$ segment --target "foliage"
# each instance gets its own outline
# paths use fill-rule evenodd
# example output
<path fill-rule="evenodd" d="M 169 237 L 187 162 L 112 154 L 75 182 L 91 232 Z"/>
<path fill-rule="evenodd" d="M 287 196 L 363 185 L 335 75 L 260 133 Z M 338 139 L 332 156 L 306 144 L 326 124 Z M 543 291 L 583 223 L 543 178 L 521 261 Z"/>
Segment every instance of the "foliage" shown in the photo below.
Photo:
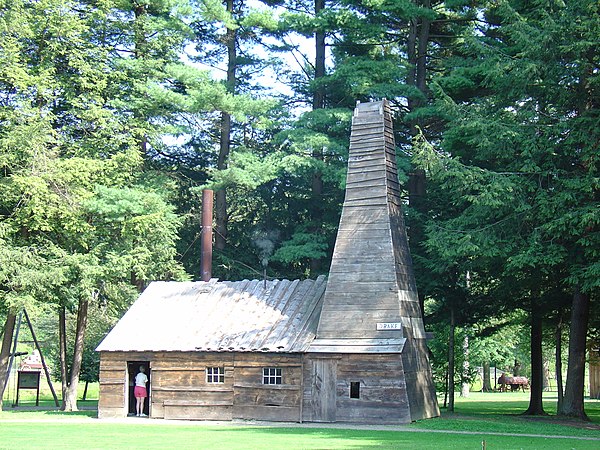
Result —
<path fill-rule="evenodd" d="M 519 361 L 521 365 L 521 375 L 529 376 L 529 367 L 527 362 L 529 341 L 527 331 L 519 322 L 520 318 L 514 316 L 514 320 L 504 323 L 496 321 L 489 323 L 482 322 L 470 327 L 460 327 L 456 329 L 455 336 L 456 345 L 460 347 L 466 335 L 469 339 L 469 352 L 467 356 L 463 351 L 455 351 L 455 390 L 463 383 L 472 384 L 477 376 L 477 368 L 482 366 L 486 362 L 497 369 L 499 377 L 503 372 L 512 374 L 515 361 Z M 436 383 L 436 391 L 441 394 L 446 391 L 448 360 L 449 326 L 444 323 L 437 323 L 430 326 L 435 338 L 427 342 L 429 347 L 434 379 Z M 470 371 L 466 379 L 463 371 L 463 364 L 466 358 L 469 363 Z"/>
<path fill-rule="evenodd" d="M 57 0 L 38 2 L 19 0 L 3 4 L 2 32 L 4 37 L 0 50 L 10 63 L 0 69 L 0 215 L 2 219 L 2 273 L 0 277 L 0 308 L 16 309 L 41 303 L 73 313 L 83 302 L 114 301 L 121 311 L 131 303 L 134 292 L 151 279 L 182 279 L 186 276 L 174 257 L 179 221 L 165 201 L 169 192 L 159 185 L 153 186 L 142 164 L 145 137 L 153 131 L 148 126 L 142 131 L 136 117 L 157 117 L 157 111 L 128 109 L 136 104 L 136 93 L 150 94 L 159 69 L 166 66 L 155 58 L 175 58 L 179 51 L 164 46 L 168 40 L 152 20 L 143 19 L 143 30 L 122 21 L 121 38 L 147 32 L 161 40 L 152 45 L 146 38 L 144 50 L 153 55 L 153 71 L 146 64 L 144 71 L 154 74 L 155 78 L 133 79 L 140 67 L 120 55 L 133 45 L 141 58 L 139 42 L 108 42 L 106 32 L 113 27 L 118 2 L 94 4 Z M 162 15 L 174 5 L 156 3 L 152 5 Z M 175 36 L 174 24 L 170 23 L 169 36 Z M 144 108 L 153 103 L 144 101 Z"/>
<path fill-rule="evenodd" d="M 484 3 L 481 13 L 485 20 L 475 33 L 469 33 L 434 81 L 435 108 L 446 123 L 442 141 L 431 143 L 421 135 L 414 142 L 414 162 L 425 170 L 445 201 L 430 204 L 429 219 L 425 226 L 427 255 L 423 257 L 429 267 L 451 268 L 477 281 L 466 286 L 460 305 L 471 304 L 474 289 L 489 298 L 490 294 L 508 310 L 518 309 L 549 317 L 565 308 L 565 298 L 580 290 L 593 297 L 597 294 L 596 278 L 598 223 L 589 213 L 598 210 L 596 120 L 598 114 L 595 66 L 597 58 L 588 43 L 597 33 L 597 6 L 585 0 L 567 5 L 542 2 L 533 9 L 518 2 Z M 571 341 L 585 340 L 586 322 L 571 324 Z M 569 30 L 574 16 L 585 23 L 574 36 Z M 470 320 L 478 313 L 470 309 Z M 571 367 L 578 357 L 573 352 Z"/>

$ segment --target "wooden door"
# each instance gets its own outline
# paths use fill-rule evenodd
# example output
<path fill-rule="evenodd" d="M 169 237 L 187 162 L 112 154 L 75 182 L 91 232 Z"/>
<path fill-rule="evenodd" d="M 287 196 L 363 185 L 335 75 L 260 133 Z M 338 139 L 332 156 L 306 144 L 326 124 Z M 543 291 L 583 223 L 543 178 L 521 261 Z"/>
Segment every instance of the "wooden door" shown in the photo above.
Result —
<path fill-rule="evenodd" d="M 337 361 L 328 359 L 316 359 L 312 361 L 311 394 L 312 420 L 316 422 L 336 422 L 336 404 L 337 396 L 336 392 L 337 376 Z"/>

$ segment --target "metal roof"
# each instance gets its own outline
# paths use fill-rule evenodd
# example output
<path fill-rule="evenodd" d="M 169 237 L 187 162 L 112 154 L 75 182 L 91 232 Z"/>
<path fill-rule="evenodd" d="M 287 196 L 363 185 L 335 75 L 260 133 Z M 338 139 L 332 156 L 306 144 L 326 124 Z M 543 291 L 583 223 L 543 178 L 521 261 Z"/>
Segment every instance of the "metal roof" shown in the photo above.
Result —
<path fill-rule="evenodd" d="M 326 282 L 322 275 L 316 280 L 273 280 L 265 282 L 261 280 L 225 281 L 220 282 L 215 279 L 205 282 L 152 282 L 95 350 L 99 351 L 177 351 L 306 352 L 315 336 Z"/>

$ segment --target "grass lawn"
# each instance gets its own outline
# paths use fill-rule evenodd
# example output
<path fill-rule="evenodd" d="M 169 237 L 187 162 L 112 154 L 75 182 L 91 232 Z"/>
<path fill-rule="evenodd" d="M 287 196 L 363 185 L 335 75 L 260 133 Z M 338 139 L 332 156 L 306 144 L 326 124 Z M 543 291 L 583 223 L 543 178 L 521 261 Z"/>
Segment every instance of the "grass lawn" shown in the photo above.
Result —
<path fill-rule="evenodd" d="M 61 448 L 119 449 L 124 448 L 167 448 L 190 449 L 195 448 L 254 449 L 368 449 L 372 448 L 391 449 L 397 448 L 416 449 L 481 449 L 484 440 L 487 449 L 600 449 L 600 401 L 592 400 L 586 402 L 587 411 L 592 420 L 591 424 L 577 422 L 563 423 L 551 417 L 543 420 L 519 416 L 528 404 L 528 393 L 474 393 L 467 399 L 456 397 L 455 414 L 443 412 L 442 417 L 417 422 L 403 427 L 379 429 L 358 429 L 352 426 L 318 427 L 308 425 L 261 426 L 250 423 L 232 424 L 227 423 L 156 421 L 149 419 L 130 418 L 115 422 L 96 419 L 95 401 L 79 404 L 91 409 L 74 413 L 64 413 L 49 410 L 37 411 L 6 407 L 4 412 L 0 412 L 0 449 Z M 549 413 L 554 413 L 555 398 L 547 394 L 544 406 Z M 493 433 L 514 433 L 513 437 Z"/>
<path fill-rule="evenodd" d="M 9 423 L 3 423 L 0 432 L 0 448 L 13 449 L 42 448 L 46 449 L 83 448 L 95 449 L 108 448 L 172 448 L 182 449 L 205 448 L 240 449 L 357 449 L 382 448 L 433 449 L 481 449 L 483 439 L 488 449 L 599 449 L 600 441 L 585 441 L 566 438 L 558 439 L 506 436 L 467 435 L 459 434 L 340 429 L 259 427 L 237 426 L 208 426 L 204 424 L 198 426 L 113 424 L 92 422 L 84 425 L 71 423 Z"/>
<path fill-rule="evenodd" d="M 522 416 L 521 413 L 526 410 L 529 400 L 529 393 L 517 392 L 471 393 L 468 398 L 456 397 L 454 413 L 448 413 L 442 410 L 442 416 L 438 418 L 423 420 L 410 425 L 410 427 L 426 430 L 440 430 L 473 431 L 530 434 L 542 434 L 548 436 L 583 436 L 600 438 L 600 400 L 586 400 L 586 412 L 591 420 L 590 424 L 577 421 L 572 421 L 567 424 L 565 420 L 556 418 L 556 393 L 544 393 L 544 409 L 550 416 L 543 418 L 538 417 Z M 600 448 L 599 442 L 597 448 Z"/>

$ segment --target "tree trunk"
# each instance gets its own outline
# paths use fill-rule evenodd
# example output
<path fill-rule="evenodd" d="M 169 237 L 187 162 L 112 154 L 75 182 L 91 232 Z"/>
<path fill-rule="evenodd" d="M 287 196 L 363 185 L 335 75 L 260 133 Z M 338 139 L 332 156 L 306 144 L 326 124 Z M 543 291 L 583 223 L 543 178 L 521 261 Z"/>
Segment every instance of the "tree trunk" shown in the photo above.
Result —
<path fill-rule="evenodd" d="M 430 21 L 417 18 L 413 18 L 410 22 L 408 31 L 406 47 L 408 63 L 408 69 L 405 83 L 410 86 L 415 86 L 425 94 L 427 89 L 426 82 L 427 76 L 426 57 L 429 39 Z M 418 169 L 409 175 L 409 205 L 419 212 L 423 212 L 423 201 L 425 194 L 425 170 Z M 418 221 L 414 221 L 407 230 L 409 237 L 409 243 L 416 248 L 424 239 L 423 225 Z M 408 111 L 413 112 L 424 103 L 419 99 L 408 97 Z M 417 120 L 411 120 L 409 124 L 409 134 L 414 137 L 418 134 L 417 125 Z M 421 313 L 424 314 L 424 295 L 419 291 L 418 296 Z M 430 0 L 425 0 L 423 7 L 430 8 Z"/>
<path fill-rule="evenodd" d="M 87 400 L 87 394 L 89 383 L 90 382 L 86 380 L 85 383 L 84 390 L 82 398 L 83 401 Z"/>
<path fill-rule="evenodd" d="M 406 81 L 407 85 L 414 86 L 420 90 L 425 96 L 427 93 L 427 53 L 430 34 L 431 23 L 428 19 L 421 17 L 416 17 L 411 19 L 407 39 L 407 56 L 409 67 Z M 408 109 L 411 112 L 424 105 L 424 101 L 420 98 L 410 97 L 408 100 Z M 410 134 L 414 137 L 417 133 L 417 125 L 423 125 L 414 119 L 410 124 Z M 430 0 L 424 0 L 422 3 L 422 8 L 431 9 L 431 4 Z"/>
<path fill-rule="evenodd" d="M 586 345 L 586 340 L 588 327 L 590 303 L 590 298 L 588 294 L 584 294 L 577 289 L 573 296 L 569 340 L 569 348 L 567 377 L 564 396 L 562 406 L 558 413 L 560 415 L 578 418 L 584 420 L 589 420 L 585 412 L 584 400 L 585 367 Z"/>
<path fill-rule="evenodd" d="M 314 75 L 316 83 L 315 90 L 313 96 L 313 110 L 325 108 L 325 86 L 318 81 L 325 76 L 326 68 L 326 48 L 325 39 L 326 35 L 325 30 L 319 28 L 315 32 L 315 73 Z M 315 0 L 314 6 L 315 10 L 315 16 L 318 16 L 325 8 L 326 4 L 326 0 Z"/>
<path fill-rule="evenodd" d="M 315 40 L 315 70 L 314 74 L 315 88 L 313 95 L 312 107 L 314 111 L 325 107 L 325 87 L 320 81 L 325 77 L 326 69 L 326 46 L 325 42 L 326 34 L 324 29 L 317 29 L 314 34 Z M 311 185 L 312 199 L 310 212 L 312 224 L 311 231 L 316 234 L 320 234 L 323 214 L 322 204 L 323 182 L 322 174 L 320 170 L 316 170 L 312 176 Z M 310 270 L 311 276 L 315 276 L 321 271 L 321 260 L 318 258 L 311 258 L 310 263 Z M 314 7 L 315 17 L 319 15 L 326 5 L 326 0 L 315 0 Z M 324 157 L 322 148 L 313 148 L 312 157 L 318 161 L 322 161 Z"/>
<path fill-rule="evenodd" d="M 426 81 L 427 77 L 427 53 L 431 23 L 429 19 L 425 18 L 421 18 L 420 25 L 417 50 L 416 71 L 416 85 L 423 94 L 427 94 L 427 85 Z M 431 0 L 423 0 L 423 8 L 431 9 Z"/>
<path fill-rule="evenodd" d="M 521 364 L 519 360 L 515 359 L 514 361 L 513 370 L 513 375 L 516 376 L 520 376 L 521 368 Z"/>
<path fill-rule="evenodd" d="M 215 248 L 219 250 L 224 250 L 226 246 L 228 231 L 227 197 L 226 190 L 223 188 L 215 192 Z M 228 164 L 231 148 L 231 143 L 232 125 L 231 116 L 228 112 L 222 111 L 221 116 L 220 143 L 217 167 L 218 170 L 224 170 L 228 168 Z M 226 86 L 229 93 L 234 94 L 236 89 L 237 49 L 236 45 L 237 33 L 235 29 L 228 28 L 226 32 L 227 62 L 227 73 Z M 233 17 L 234 13 L 234 4 L 233 0 L 227 0 L 226 7 L 227 10 Z"/>
<path fill-rule="evenodd" d="M 562 309 L 559 314 L 555 332 L 555 368 L 557 388 L 557 411 L 561 411 L 563 402 L 564 392 L 563 387 L 562 370 L 563 372 L 562 363 L 562 338 L 563 316 L 564 312 Z"/>
<path fill-rule="evenodd" d="M 134 5 L 134 15 L 135 19 L 133 24 L 134 38 L 134 55 L 135 59 L 141 59 L 148 56 L 148 50 L 147 27 L 148 23 L 147 16 L 148 15 L 147 4 L 143 3 Z M 148 156 L 148 136 L 144 134 L 139 137 L 139 147 L 144 158 Z M 136 118 L 147 120 L 138 110 L 135 113 Z"/>
<path fill-rule="evenodd" d="M 462 376 L 461 391 L 460 396 L 464 398 L 469 397 L 470 389 L 470 385 L 467 380 L 469 376 L 469 339 L 466 334 L 463 341 L 463 355 L 464 355 Z"/>
<path fill-rule="evenodd" d="M 541 308 L 537 300 L 532 298 L 530 318 L 531 322 L 531 342 L 530 344 L 531 358 L 530 400 L 528 409 L 523 413 L 526 415 L 545 415 L 542 398 L 543 390 L 543 365 L 542 342 L 542 321 Z"/>
<path fill-rule="evenodd" d="M 449 376 L 449 372 L 447 367 L 445 374 L 445 387 L 444 398 L 443 407 L 446 408 L 447 408 L 448 404 L 448 394 Z"/>
<path fill-rule="evenodd" d="M 137 59 L 147 56 L 148 51 L 147 46 L 148 46 L 146 25 L 147 7 L 145 3 L 134 5 L 134 14 L 135 18 L 133 26 L 134 30 L 134 57 Z"/>
<path fill-rule="evenodd" d="M 223 188 L 215 192 L 215 249 L 221 250 L 221 251 L 225 249 L 227 240 L 227 232 L 228 222 L 227 205 L 226 190 Z"/>
<path fill-rule="evenodd" d="M 73 361 L 71 369 L 71 374 L 66 396 L 63 400 L 62 411 L 77 411 L 77 393 L 84 348 L 84 341 L 87 322 L 89 300 L 80 300 L 77 318 L 77 324 L 75 340 L 75 345 L 73 355 Z"/>
<path fill-rule="evenodd" d="M 67 354 L 66 318 L 66 308 L 63 306 L 59 306 L 59 353 L 61 376 L 61 397 L 64 405 L 64 399 L 66 398 L 68 385 Z"/>
<path fill-rule="evenodd" d="M 311 214 L 312 226 L 311 231 L 316 234 L 321 234 L 322 230 L 321 226 L 323 214 L 322 201 L 323 183 L 322 174 L 319 170 L 313 173 L 312 182 L 312 197 Z M 321 272 L 321 260 L 318 258 L 310 258 L 310 275 L 315 277 Z M 319 160 L 323 160 L 322 150 L 317 150 L 313 152 L 313 157 Z"/>
<path fill-rule="evenodd" d="M 417 36 L 419 24 L 419 20 L 416 18 L 411 18 L 409 27 L 406 46 L 408 64 L 406 79 L 406 84 L 412 86 L 416 86 L 417 54 Z M 416 106 L 414 98 L 408 98 L 408 108 L 411 113 Z M 411 125 L 411 135 L 416 136 L 416 129 L 412 123 Z"/>
<path fill-rule="evenodd" d="M 463 341 L 463 363 L 461 379 L 461 391 L 460 396 L 465 398 L 469 396 L 469 392 L 470 386 L 468 382 L 469 376 L 469 340 L 468 335 L 466 332 Z M 471 276 L 468 270 L 465 275 L 466 279 L 466 285 L 468 291 L 470 288 L 470 282 Z"/>
<path fill-rule="evenodd" d="M 425 203 L 424 201 L 426 193 L 426 172 L 422 169 L 414 169 L 409 175 L 407 188 L 409 196 L 409 207 L 418 212 L 417 217 L 425 213 Z M 412 220 L 408 225 L 407 230 L 411 252 L 414 256 L 420 250 L 419 248 L 422 244 L 425 238 L 423 222 L 419 219 Z M 418 297 L 421 314 L 423 316 L 425 315 L 424 306 L 425 296 L 422 290 L 418 290 Z"/>
<path fill-rule="evenodd" d="M 490 375 L 490 362 L 488 361 L 484 361 L 483 364 L 483 382 L 482 391 L 485 392 L 492 392 L 491 380 Z"/>
<path fill-rule="evenodd" d="M 450 312 L 450 333 L 449 337 L 448 358 L 448 393 L 449 397 L 448 404 L 448 412 L 454 412 L 454 393 L 455 379 L 454 375 L 455 371 L 455 326 L 454 309 L 455 308 L 451 307 Z"/>
<path fill-rule="evenodd" d="M 4 326 L 2 345 L 0 351 L 0 411 L 2 411 L 3 403 L 3 395 L 7 384 L 6 382 L 8 366 L 10 355 L 12 339 L 13 337 L 16 319 L 16 314 L 14 314 L 9 310 Z"/>
<path fill-rule="evenodd" d="M 544 360 L 543 363 L 543 379 L 542 388 L 544 392 L 546 392 L 551 390 L 550 379 L 550 363 L 548 360 Z"/>

